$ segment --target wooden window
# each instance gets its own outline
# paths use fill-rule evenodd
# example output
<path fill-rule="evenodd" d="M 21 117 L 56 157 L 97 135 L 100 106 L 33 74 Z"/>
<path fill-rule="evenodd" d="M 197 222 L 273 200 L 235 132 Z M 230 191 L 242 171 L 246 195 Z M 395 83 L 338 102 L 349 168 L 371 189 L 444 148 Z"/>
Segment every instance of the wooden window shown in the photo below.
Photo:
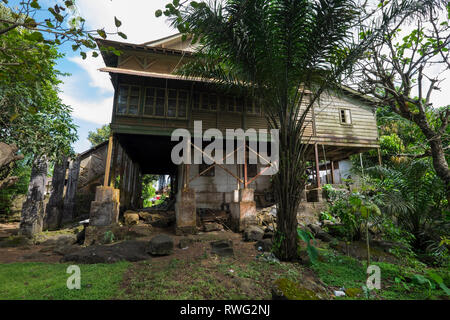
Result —
<path fill-rule="evenodd" d="M 208 177 L 214 177 L 215 175 L 215 167 L 212 167 L 212 168 L 205 172 L 206 173 L 201 174 L 201 176 Z M 205 163 L 203 163 L 199 165 L 199 173 L 201 173 L 207 169 L 207 168 L 211 166 Z"/>
<path fill-rule="evenodd" d="M 352 124 L 351 111 L 348 109 L 339 109 L 339 111 L 340 123 L 344 125 L 350 125 Z"/>
<path fill-rule="evenodd" d="M 168 89 L 168 100 L 167 117 L 171 118 L 175 118 L 177 115 L 177 94 L 178 94 L 177 90 Z"/>
<path fill-rule="evenodd" d="M 157 116 L 164 117 L 165 115 L 165 89 L 164 89 L 159 88 L 155 90 L 156 94 L 155 107 L 155 115 Z"/>
<path fill-rule="evenodd" d="M 187 114 L 188 98 L 189 95 L 188 92 L 189 91 L 179 90 L 178 95 L 178 100 L 177 117 L 180 118 L 186 118 Z"/>
<path fill-rule="evenodd" d="M 144 111 L 144 115 L 148 115 L 151 116 L 155 115 L 155 108 L 156 92 L 156 88 L 146 88 L 145 92 Z"/>
<path fill-rule="evenodd" d="M 139 111 L 140 91 L 140 87 L 135 86 L 121 85 L 119 88 L 117 106 L 116 110 L 117 114 L 138 115 Z"/>
<path fill-rule="evenodd" d="M 181 118 L 185 119 L 187 115 L 188 97 L 188 91 L 183 90 L 169 89 L 167 91 L 167 98 L 166 95 L 166 89 L 162 88 L 149 88 L 151 87 L 145 89 L 144 112 L 144 116 L 150 116 L 174 118 Z"/>

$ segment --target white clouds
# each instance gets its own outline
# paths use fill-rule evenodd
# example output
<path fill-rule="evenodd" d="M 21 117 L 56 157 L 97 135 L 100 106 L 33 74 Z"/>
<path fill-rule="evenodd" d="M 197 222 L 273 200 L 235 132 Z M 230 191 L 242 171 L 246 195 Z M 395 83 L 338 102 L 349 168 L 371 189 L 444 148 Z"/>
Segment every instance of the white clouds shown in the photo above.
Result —
<path fill-rule="evenodd" d="M 74 63 L 83 70 L 87 72 L 90 80 L 89 85 L 92 87 L 99 88 L 102 93 L 109 92 L 113 92 L 113 87 L 109 75 L 106 73 L 98 71 L 98 69 L 104 67 L 105 65 L 101 57 L 95 58 L 92 57 L 91 52 L 88 52 L 88 57 L 84 60 L 79 56 L 73 57 L 69 57 L 68 60 Z"/>
<path fill-rule="evenodd" d="M 164 0 L 77 0 L 77 6 L 80 13 L 86 20 L 89 28 L 96 29 L 105 27 L 106 31 L 115 31 L 114 19 L 115 15 L 123 23 L 120 30 L 128 36 L 127 42 L 138 43 L 142 43 L 153 40 L 178 32 L 174 29 L 170 28 L 163 17 L 159 18 L 155 18 L 155 11 L 163 8 L 170 1 Z M 117 36 L 112 38 L 115 40 L 124 40 Z"/>
<path fill-rule="evenodd" d="M 64 92 L 60 94 L 60 96 L 64 104 L 71 106 L 73 109 L 72 115 L 73 117 L 101 125 L 105 124 L 110 123 L 112 114 L 113 100 L 113 96 L 105 98 L 95 98 L 91 99 L 88 97 L 81 97 L 73 94 L 69 91 L 68 93 Z"/>

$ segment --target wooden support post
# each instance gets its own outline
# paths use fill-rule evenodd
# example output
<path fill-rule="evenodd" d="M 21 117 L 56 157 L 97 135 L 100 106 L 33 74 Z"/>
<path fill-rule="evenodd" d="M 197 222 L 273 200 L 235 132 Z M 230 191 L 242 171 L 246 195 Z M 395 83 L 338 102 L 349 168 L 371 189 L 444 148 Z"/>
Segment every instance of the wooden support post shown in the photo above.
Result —
<path fill-rule="evenodd" d="M 115 140 L 113 146 L 112 168 L 112 170 L 110 182 L 110 187 L 115 188 L 115 184 L 117 175 L 118 150 L 120 147 L 120 145 L 117 140 Z"/>
<path fill-rule="evenodd" d="M 111 166 L 111 161 L 113 145 L 113 137 L 114 136 L 110 135 L 109 140 L 107 155 L 105 171 L 104 184 L 105 187 L 108 187 L 109 183 L 109 178 Z"/>
<path fill-rule="evenodd" d="M 335 184 L 335 180 L 334 173 L 335 173 L 334 166 L 334 161 L 332 160 L 330 160 L 331 164 L 331 183 L 334 184 Z"/>
<path fill-rule="evenodd" d="M 248 170 L 247 166 L 247 151 L 245 146 L 244 148 L 244 188 L 247 188 L 247 186 L 248 173 L 247 168 Z M 243 142 L 246 144 L 246 141 Z"/>
<path fill-rule="evenodd" d="M 321 187 L 320 176 L 320 168 L 319 157 L 318 146 L 317 142 L 314 146 L 315 155 L 316 171 L 316 182 L 317 188 L 319 188 Z"/>

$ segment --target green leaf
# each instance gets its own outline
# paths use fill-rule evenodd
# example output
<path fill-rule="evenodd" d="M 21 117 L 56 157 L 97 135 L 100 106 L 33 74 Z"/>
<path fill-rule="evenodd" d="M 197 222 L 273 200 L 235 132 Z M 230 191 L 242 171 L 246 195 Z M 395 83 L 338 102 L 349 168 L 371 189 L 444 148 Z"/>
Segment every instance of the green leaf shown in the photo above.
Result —
<path fill-rule="evenodd" d="M 106 32 L 105 33 L 104 29 L 98 29 L 97 32 L 101 38 L 102 37 L 104 39 L 108 38 L 107 37 Z"/>
<path fill-rule="evenodd" d="M 162 10 L 158 10 L 155 12 L 155 16 L 158 17 L 162 16 Z"/>
<path fill-rule="evenodd" d="M 118 32 L 118 34 L 121 38 L 126 39 L 127 39 L 127 37 L 124 33 L 120 32 Z"/>
<path fill-rule="evenodd" d="M 31 7 L 35 9 L 41 9 L 41 7 L 38 2 L 37 0 L 33 0 L 30 4 Z"/>
<path fill-rule="evenodd" d="M 118 29 L 122 24 L 122 22 L 118 19 L 116 18 L 118 17 L 113 18 L 115 19 L 115 24 Z"/>

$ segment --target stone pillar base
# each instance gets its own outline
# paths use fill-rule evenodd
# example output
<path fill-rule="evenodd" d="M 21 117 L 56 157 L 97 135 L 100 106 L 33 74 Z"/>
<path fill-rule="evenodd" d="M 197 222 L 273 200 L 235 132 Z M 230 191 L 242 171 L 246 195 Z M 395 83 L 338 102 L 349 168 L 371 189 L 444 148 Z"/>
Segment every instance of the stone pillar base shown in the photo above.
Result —
<path fill-rule="evenodd" d="M 90 217 L 89 226 L 108 226 L 118 223 L 120 202 L 120 190 L 110 187 L 106 187 L 100 186 L 96 188 L 96 193 L 95 200 L 91 204 Z"/>
<path fill-rule="evenodd" d="M 254 189 L 240 189 L 239 192 L 239 201 L 237 202 L 230 203 L 231 219 L 231 223 L 232 229 L 236 232 L 241 232 L 245 230 L 248 226 L 257 224 L 256 211 L 256 203 L 254 200 Z"/>
<path fill-rule="evenodd" d="M 197 217 L 196 213 L 195 190 L 193 189 L 187 188 L 180 191 L 177 196 L 177 201 L 175 205 L 176 219 L 176 235 L 196 234 L 198 230 L 197 229 Z"/>

